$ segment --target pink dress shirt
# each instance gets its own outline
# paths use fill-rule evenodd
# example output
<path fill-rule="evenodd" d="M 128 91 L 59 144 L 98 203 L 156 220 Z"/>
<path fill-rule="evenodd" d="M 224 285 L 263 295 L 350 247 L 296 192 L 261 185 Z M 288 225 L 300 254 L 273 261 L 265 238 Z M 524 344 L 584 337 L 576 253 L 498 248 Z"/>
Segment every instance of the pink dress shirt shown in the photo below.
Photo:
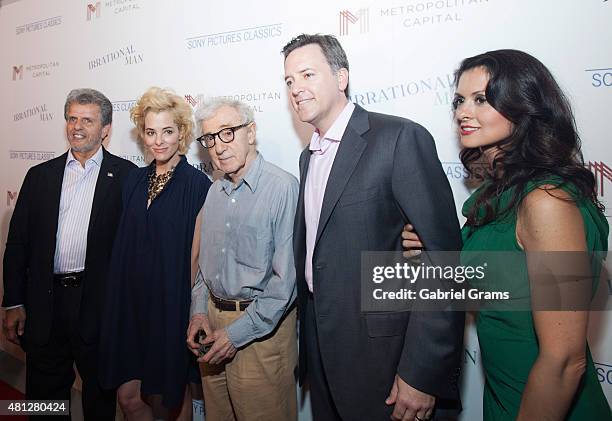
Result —
<path fill-rule="evenodd" d="M 312 267 L 312 260 L 318 226 L 323 200 L 328 179 L 339 145 L 355 107 L 353 103 L 348 102 L 325 135 L 321 136 L 318 130 L 313 133 L 309 147 L 311 154 L 305 185 L 304 199 L 306 232 L 306 254 L 305 277 L 309 290 L 313 292 Z"/>

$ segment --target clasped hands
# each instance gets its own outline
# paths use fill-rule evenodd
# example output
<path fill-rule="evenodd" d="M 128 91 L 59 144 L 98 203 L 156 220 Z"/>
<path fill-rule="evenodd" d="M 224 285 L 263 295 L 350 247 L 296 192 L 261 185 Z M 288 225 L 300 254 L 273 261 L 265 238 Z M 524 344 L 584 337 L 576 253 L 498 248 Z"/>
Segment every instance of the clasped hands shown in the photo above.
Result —
<path fill-rule="evenodd" d="M 219 364 L 234 357 L 237 351 L 229 338 L 225 329 L 212 329 L 207 315 L 201 313 L 192 316 L 187 332 L 187 345 L 191 352 L 198 356 L 197 362 L 205 362 L 211 364 Z M 196 342 L 196 335 L 199 330 L 204 330 L 207 336 L 202 343 Z M 211 348 L 201 357 L 199 353 L 200 345 L 205 345 L 212 344 Z"/>

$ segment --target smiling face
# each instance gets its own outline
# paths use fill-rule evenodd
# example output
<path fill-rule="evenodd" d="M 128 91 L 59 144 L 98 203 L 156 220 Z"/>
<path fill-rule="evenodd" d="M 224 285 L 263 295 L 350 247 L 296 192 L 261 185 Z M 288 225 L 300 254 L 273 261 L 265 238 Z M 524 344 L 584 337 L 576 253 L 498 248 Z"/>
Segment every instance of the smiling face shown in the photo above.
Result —
<path fill-rule="evenodd" d="M 285 59 L 285 81 L 290 93 L 292 106 L 301 121 L 310 123 L 322 134 L 326 133 L 337 117 L 342 111 L 347 102 L 345 93 L 348 83 L 348 70 L 343 68 L 334 73 L 318 44 L 308 44 L 292 51 Z"/>
<path fill-rule="evenodd" d="M 453 102 L 453 107 L 455 111 L 455 117 L 462 145 L 467 148 L 483 148 L 487 157 L 495 157 L 498 151 L 495 145 L 510 136 L 512 132 L 512 123 L 489 104 L 485 95 L 486 88 L 490 77 L 484 67 L 477 67 L 466 71 L 460 76 Z"/>
<path fill-rule="evenodd" d="M 103 139 L 107 137 L 111 127 L 110 123 L 103 127 L 102 122 L 101 108 L 95 104 L 85 104 L 73 103 L 69 105 L 66 115 L 66 129 L 67 139 L 71 145 L 71 149 L 76 158 L 88 159 L 95 154 L 100 146 Z"/>
<path fill-rule="evenodd" d="M 145 120 L 143 137 L 144 143 L 155 159 L 158 172 L 165 172 L 169 170 L 181 160 L 178 152 L 180 139 L 180 131 L 174 119 L 174 115 L 169 111 L 156 112 L 150 111 L 145 115 Z"/>
<path fill-rule="evenodd" d="M 234 130 L 234 139 L 228 143 L 221 141 L 218 136 L 215 136 L 215 143 L 213 147 L 208 149 L 212 160 L 215 167 L 223 172 L 235 183 L 244 177 L 251 163 L 255 158 L 257 154 L 256 149 L 256 132 L 255 123 L 253 122 L 245 127 Z M 216 133 L 225 128 L 235 127 L 247 123 L 236 108 L 229 106 L 221 106 L 211 118 L 203 121 L 201 129 L 203 134 L 211 134 Z"/>

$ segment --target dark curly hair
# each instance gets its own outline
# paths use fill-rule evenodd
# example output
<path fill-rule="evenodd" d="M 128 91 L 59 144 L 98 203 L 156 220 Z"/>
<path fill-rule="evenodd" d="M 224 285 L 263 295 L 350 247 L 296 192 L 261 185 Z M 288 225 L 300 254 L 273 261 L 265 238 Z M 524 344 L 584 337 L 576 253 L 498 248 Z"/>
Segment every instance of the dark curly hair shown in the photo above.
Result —
<path fill-rule="evenodd" d="M 595 176 L 584 166 L 580 139 L 577 133 L 574 116 L 569 102 L 550 72 L 539 60 L 523 51 L 506 49 L 487 52 L 463 60 L 455 73 L 455 87 L 464 72 L 481 66 L 488 73 L 489 79 L 485 92 L 487 100 L 491 106 L 513 124 L 511 135 L 497 145 L 501 153 L 496 156 L 490 171 L 485 174 L 486 183 L 467 217 L 467 225 L 481 226 L 498 217 L 503 217 L 518 207 L 524 197 L 525 186 L 528 182 L 554 178 L 560 180 L 560 185 L 571 183 L 579 198 L 587 198 L 603 211 L 603 205 L 598 201 Z M 480 148 L 464 148 L 460 153 L 460 159 L 468 171 L 475 175 L 483 153 Z M 498 208 L 498 198 L 501 193 L 513 188 L 513 194 L 509 204 L 503 209 Z M 484 214 L 478 211 L 484 207 Z"/>

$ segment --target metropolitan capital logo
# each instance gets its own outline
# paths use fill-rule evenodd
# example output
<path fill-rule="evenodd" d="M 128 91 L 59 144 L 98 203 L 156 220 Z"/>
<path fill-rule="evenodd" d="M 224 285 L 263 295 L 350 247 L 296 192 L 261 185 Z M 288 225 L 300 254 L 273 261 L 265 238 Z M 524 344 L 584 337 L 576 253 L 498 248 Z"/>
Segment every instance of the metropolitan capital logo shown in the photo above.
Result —
<path fill-rule="evenodd" d="M 381 22 L 384 22 L 383 26 L 387 31 L 390 26 L 411 30 L 436 25 L 444 25 L 462 22 L 473 17 L 475 8 L 488 5 L 489 0 L 427 0 L 423 1 L 412 1 L 407 4 L 398 6 L 396 2 L 378 2 L 379 9 L 373 10 L 374 17 Z"/>
<path fill-rule="evenodd" d="M 91 3 L 87 4 L 87 13 L 86 18 L 87 16 L 87 21 L 91 21 L 92 17 L 99 18 L 100 18 L 101 14 L 101 2 L 97 2 L 95 3 Z"/>
<path fill-rule="evenodd" d="M 21 80 L 23 80 L 24 66 L 22 65 L 18 65 L 20 66 L 13 66 L 12 69 L 12 80 L 14 81 L 18 79 Z"/>
<path fill-rule="evenodd" d="M 604 183 L 612 181 L 612 168 L 608 166 L 608 165 L 601 161 L 588 161 L 588 168 L 595 176 L 597 183 L 599 196 L 604 196 Z"/>
<path fill-rule="evenodd" d="M 255 113 L 262 113 L 266 111 L 266 106 L 273 105 L 281 101 L 282 95 L 280 91 L 261 91 L 257 92 L 253 91 L 243 92 L 223 94 L 212 96 L 206 96 L 203 94 L 199 94 L 195 96 L 189 93 L 184 95 L 185 101 L 195 109 L 200 104 L 207 100 L 215 98 L 221 98 L 240 101 L 244 103 Z"/>
<path fill-rule="evenodd" d="M 9 207 L 14 207 L 17 199 L 18 193 L 18 191 L 13 191 L 7 190 L 6 201 L 6 206 Z"/>
<path fill-rule="evenodd" d="M 428 26 L 461 23 L 472 18 L 475 14 L 474 10 L 479 7 L 488 5 L 489 0 L 416 0 L 404 5 L 399 5 L 393 1 L 384 1 L 376 2 L 376 6 L 354 10 L 345 9 L 338 12 L 338 32 L 341 37 L 358 33 L 364 34 L 370 32 L 370 14 L 374 22 L 374 26 L 386 31 L 392 27 L 413 30 Z"/>
<path fill-rule="evenodd" d="M 349 35 L 349 28 L 354 25 L 355 30 L 359 27 L 359 33 L 365 33 L 369 32 L 369 8 L 363 8 L 353 13 L 348 10 L 343 10 L 339 12 L 339 35 L 344 36 Z"/>
<path fill-rule="evenodd" d="M 57 61 L 53 60 L 45 63 L 35 64 L 22 65 L 24 64 L 16 65 L 12 66 L 12 80 L 15 81 L 24 79 L 24 74 L 28 74 L 28 77 L 35 78 L 39 78 L 53 75 L 51 72 L 61 64 Z"/>
<path fill-rule="evenodd" d="M 240 101 L 248 105 L 254 113 L 264 113 L 266 105 L 277 103 L 281 100 L 282 96 L 280 91 L 264 91 L 256 92 L 250 91 L 252 92 L 244 92 L 234 93 L 227 95 L 220 95 L 220 97 Z"/>
<path fill-rule="evenodd" d="M 140 0 L 105 0 L 104 2 L 100 1 L 96 2 L 87 3 L 86 8 L 86 17 L 87 21 L 97 20 L 102 14 L 102 7 L 106 10 L 104 15 L 108 15 L 107 11 L 117 15 L 136 10 L 140 10 Z"/>
<path fill-rule="evenodd" d="M 184 97 L 185 101 L 189 104 L 190 104 L 192 108 L 196 108 L 199 103 L 201 102 L 202 98 L 202 96 L 200 95 L 195 97 L 190 94 L 185 94 Z"/>
<path fill-rule="evenodd" d="M 119 156 L 122 158 L 128 160 L 132 162 L 138 166 L 142 166 L 147 165 L 144 155 L 141 154 L 137 155 L 130 155 L 124 154 Z"/>

